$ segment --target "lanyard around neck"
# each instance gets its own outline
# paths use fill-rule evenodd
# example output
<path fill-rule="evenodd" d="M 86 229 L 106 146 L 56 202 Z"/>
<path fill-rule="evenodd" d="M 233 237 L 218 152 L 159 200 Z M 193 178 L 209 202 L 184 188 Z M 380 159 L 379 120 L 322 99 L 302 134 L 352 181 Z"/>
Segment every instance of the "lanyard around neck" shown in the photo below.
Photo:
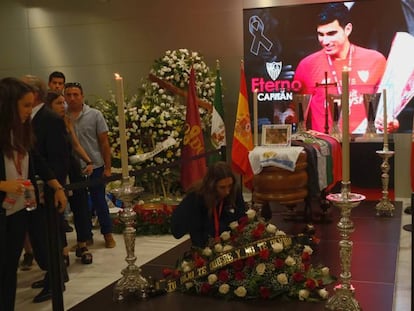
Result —
<path fill-rule="evenodd" d="M 219 220 L 221 216 L 223 205 L 223 201 L 221 201 L 217 212 L 217 207 L 214 207 L 213 211 L 215 230 L 215 237 L 216 241 L 218 241 L 220 237 L 220 222 Z"/>
<path fill-rule="evenodd" d="M 327 58 L 329 66 L 331 71 L 331 75 L 332 75 L 336 84 L 338 95 L 342 94 L 342 84 L 340 84 L 338 78 L 336 70 L 331 58 L 328 54 L 327 57 Z M 354 51 L 354 45 L 351 44 L 349 49 L 348 56 L 348 70 L 351 71 L 352 65 L 352 59 Z M 327 83 L 327 81 L 324 82 Z"/>

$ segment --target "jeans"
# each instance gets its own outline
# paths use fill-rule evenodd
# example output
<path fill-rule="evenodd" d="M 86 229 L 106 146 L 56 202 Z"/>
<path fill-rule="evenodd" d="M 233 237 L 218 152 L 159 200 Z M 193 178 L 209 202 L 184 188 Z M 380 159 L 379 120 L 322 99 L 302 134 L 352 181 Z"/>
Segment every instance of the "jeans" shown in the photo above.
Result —
<path fill-rule="evenodd" d="M 99 185 L 89 187 L 89 190 L 92 210 L 94 210 L 98 218 L 101 230 L 100 230 L 102 234 L 112 233 L 112 221 L 110 217 L 109 210 L 106 199 L 106 195 L 105 184 L 97 184 Z M 90 176 L 90 180 L 96 179 L 100 179 L 103 175 L 104 167 L 95 168 Z"/>

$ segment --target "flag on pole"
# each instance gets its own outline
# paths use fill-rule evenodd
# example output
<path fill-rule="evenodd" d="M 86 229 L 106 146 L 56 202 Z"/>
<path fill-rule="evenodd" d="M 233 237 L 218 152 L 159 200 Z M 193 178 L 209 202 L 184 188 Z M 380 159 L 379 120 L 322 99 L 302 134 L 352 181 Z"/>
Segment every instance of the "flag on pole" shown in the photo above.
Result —
<path fill-rule="evenodd" d="M 243 176 L 243 184 L 251 190 L 253 186 L 253 174 L 248 157 L 249 151 L 253 149 L 253 141 L 250 116 L 249 109 L 246 82 L 243 61 L 241 65 L 240 87 L 237 112 L 232 145 L 232 166 L 235 171 Z"/>
<path fill-rule="evenodd" d="M 205 156 L 197 159 L 189 159 L 192 157 L 205 153 L 205 148 L 198 107 L 196 102 L 197 98 L 196 96 L 195 77 L 194 69 L 191 67 L 187 98 L 187 102 L 186 119 L 184 131 L 184 135 L 182 153 L 182 157 L 184 160 L 181 165 L 181 185 L 186 192 L 190 186 L 203 178 L 207 171 Z"/>
<path fill-rule="evenodd" d="M 226 146 L 226 136 L 224 120 L 224 113 L 222 99 L 222 91 L 220 71 L 219 65 L 219 61 L 217 60 L 216 78 L 215 87 L 215 94 L 213 106 L 212 118 L 211 133 L 211 137 L 212 145 L 217 149 L 223 146 Z"/>
<path fill-rule="evenodd" d="M 211 134 L 210 139 L 211 147 L 222 152 L 222 154 L 215 154 L 211 155 L 208 159 L 208 163 L 209 165 L 221 160 L 226 157 L 225 151 L 226 141 L 226 136 L 224 120 L 224 114 L 222 98 L 222 89 L 221 78 L 220 74 L 219 61 L 217 60 L 216 74 L 215 89 L 215 95 L 213 105 L 212 117 L 211 126 Z"/>

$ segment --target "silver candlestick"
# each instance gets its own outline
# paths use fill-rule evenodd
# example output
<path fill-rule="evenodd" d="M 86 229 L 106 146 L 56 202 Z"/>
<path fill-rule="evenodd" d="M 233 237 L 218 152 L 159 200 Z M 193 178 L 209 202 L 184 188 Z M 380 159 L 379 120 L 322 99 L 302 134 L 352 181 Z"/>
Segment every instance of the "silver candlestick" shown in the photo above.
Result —
<path fill-rule="evenodd" d="M 341 266 L 341 273 L 340 275 L 341 283 L 335 287 L 335 294 L 331 297 L 328 300 L 325 307 L 330 310 L 360 311 L 361 309 L 358 302 L 354 296 L 354 289 L 351 283 L 351 265 L 352 249 L 353 243 L 350 239 L 350 235 L 354 230 L 354 225 L 350 218 L 352 209 L 360 204 L 366 198 L 363 195 L 350 192 L 350 182 L 342 182 L 342 186 L 341 193 L 337 193 L 328 195 L 327 199 L 332 202 L 334 206 L 339 207 L 341 211 L 341 218 L 337 225 L 342 239 L 339 241 Z"/>
<path fill-rule="evenodd" d="M 382 175 L 381 173 L 382 189 L 382 197 L 380 201 L 376 206 L 376 216 L 393 216 L 394 211 L 395 207 L 390 201 L 388 195 L 389 177 L 388 173 L 390 169 L 389 159 L 394 155 L 394 151 L 389 151 L 387 146 L 382 150 L 377 150 L 376 152 L 383 160 L 381 167 Z"/>
<path fill-rule="evenodd" d="M 116 284 L 114 288 L 113 297 L 114 301 L 120 302 L 124 301 L 125 297 L 130 294 L 133 294 L 141 298 L 147 298 L 150 288 L 150 284 L 147 279 L 141 275 L 141 269 L 134 264 L 137 258 L 135 255 L 135 247 L 136 231 L 135 226 L 136 218 L 136 214 L 133 208 L 133 201 L 144 189 L 141 187 L 132 186 L 128 177 L 123 177 L 121 187 L 113 190 L 113 194 L 121 200 L 124 204 L 124 208 L 120 216 L 121 221 L 125 224 L 125 228 L 123 232 L 127 255 L 125 259 L 128 264 L 128 266 L 121 271 L 122 277 Z"/>

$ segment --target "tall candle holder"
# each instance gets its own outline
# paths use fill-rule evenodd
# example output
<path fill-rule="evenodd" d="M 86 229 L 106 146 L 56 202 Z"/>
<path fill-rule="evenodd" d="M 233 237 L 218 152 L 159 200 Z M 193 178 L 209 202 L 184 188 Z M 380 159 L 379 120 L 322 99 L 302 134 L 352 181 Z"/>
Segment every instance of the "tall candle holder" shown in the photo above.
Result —
<path fill-rule="evenodd" d="M 124 208 L 120 216 L 121 221 L 125 224 L 125 228 L 123 232 L 127 256 L 125 260 L 129 265 L 121 271 L 122 277 L 115 285 L 113 293 L 113 297 L 114 301 L 121 302 L 127 297 L 125 296 L 132 294 L 142 299 L 147 298 L 151 288 L 150 283 L 146 278 L 141 275 L 141 269 L 134 264 L 137 258 L 135 255 L 135 248 L 136 230 L 135 228 L 136 214 L 133 208 L 133 200 L 145 189 L 131 185 L 129 177 L 123 177 L 121 187 L 113 190 L 113 194 L 121 200 L 124 204 Z"/>
<path fill-rule="evenodd" d="M 328 195 L 327 199 L 332 202 L 334 206 L 340 208 L 341 214 L 341 218 L 337 225 L 339 231 L 342 239 L 339 241 L 341 266 L 341 272 L 340 277 L 341 283 L 334 288 L 335 294 L 329 298 L 325 306 L 328 310 L 337 310 L 358 311 L 362 310 L 354 295 L 355 290 L 351 284 L 351 265 L 352 249 L 353 243 L 350 239 L 350 235 L 354 230 L 354 225 L 350 217 L 351 215 L 352 208 L 356 207 L 365 199 L 364 195 L 353 193 L 350 192 L 350 182 L 343 182 L 342 183 L 341 193 L 337 193 Z"/>
<path fill-rule="evenodd" d="M 376 205 L 376 216 L 393 216 L 394 211 L 395 207 L 390 201 L 388 195 L 389 177 L 388 173 L 390 169 L 389 159 L 394 155 L 395 151 L 389 151 L 387 146 L 386 148 L 384 144 L 384 150 L 377 150 L 376 152 L 383 160 L 383 161 L 380 167 L 382 172 L 381 176 L 382 186 L 382 197 L 380 201 Z"/>

